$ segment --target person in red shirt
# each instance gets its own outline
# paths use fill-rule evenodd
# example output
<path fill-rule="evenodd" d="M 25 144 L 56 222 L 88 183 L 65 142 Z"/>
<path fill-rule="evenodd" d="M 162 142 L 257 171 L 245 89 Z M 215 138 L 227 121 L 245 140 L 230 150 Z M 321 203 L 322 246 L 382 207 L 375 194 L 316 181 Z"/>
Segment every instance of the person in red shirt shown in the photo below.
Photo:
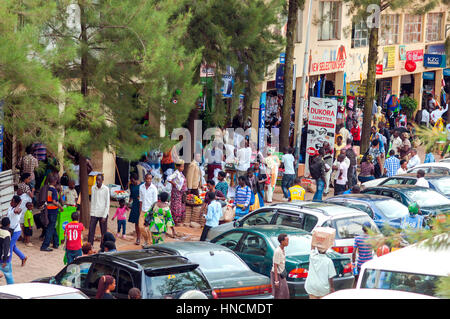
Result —
<path fill-rule="evenodd" d="M 67 261 L 69 265 L 75 258 L 82 256 L 82 231 L 85 229 L 82 223 L 79 222 L 80 216 L 79 212 L 75 212 L 71 215 L 72 219 L 72 222 L 68 223 L 65 228 L 64 232 L 66 240 L 66 251 Z"/>
<path fill-rule="evenodd" d="M 353 127 L 351 128 L 351 132 L 353 139 L 353 144 L 356 146 L 360 146 L 361 136 L 361 130 L 358 124 L 358 122 L 359 121 L 355 120 L 353 122 Z"/>

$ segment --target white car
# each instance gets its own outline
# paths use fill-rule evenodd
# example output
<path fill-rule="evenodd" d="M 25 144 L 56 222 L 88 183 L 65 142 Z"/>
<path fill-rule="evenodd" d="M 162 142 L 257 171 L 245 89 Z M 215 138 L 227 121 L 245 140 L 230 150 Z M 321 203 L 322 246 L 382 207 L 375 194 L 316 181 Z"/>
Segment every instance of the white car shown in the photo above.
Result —
<path fill-rule="evenodd" d="M 438 298 L 426 295 L 408 292 L 401 291 L 397 291 L 382 289 L 342 289 L 344 290 L 339 290 L 332 293 L 323 297 L 322 299 L 438 299 Z"/>
<path fill-rule="evenodd" d="M 436 285 L 440 278 L 450 276 L 450 249 L 445 247 L 433 250 L 427 247 L 418 244 L 414 244 L 397 250 L 367 262 L 362 265 L 356 288 L 380 289 L 411 292 L 435 297 L 439 297 L 436 290 Z M 448 235 L 443 234 L 447 237 L 448 243 Z"/>
<path fill-rule="evenodd" d="M 57 285 L 42 283 L 20 283 L 8 285 L 0 286 L 0 299 L 90 299 L 84 293 L 74 288 Z"/>
<path fill-rule="evenodd" d="M 366 212 L 340 205 L 324 202 L 296 201 L 291 202 L 279 203 L 268 206 L 265 206 L 248 214 L 233 222 L 223 224 L 210 229 L 207 236 L 208 241 L 227 231 L 231 230 L 235 228 L 258 225 L 265 225 L 269 224 L 289 226 L 301 229 L 310 232 L 317 227 L 331 227 L 336 229 L 336 233 L 334 250 L 346 256 L 351 258 L 353 250 L 354 238 L 363 234 L 362 225 L 366 222 L 370 223 L 374 232 L 379 233 L 379 229 L 375 223 Z"/>

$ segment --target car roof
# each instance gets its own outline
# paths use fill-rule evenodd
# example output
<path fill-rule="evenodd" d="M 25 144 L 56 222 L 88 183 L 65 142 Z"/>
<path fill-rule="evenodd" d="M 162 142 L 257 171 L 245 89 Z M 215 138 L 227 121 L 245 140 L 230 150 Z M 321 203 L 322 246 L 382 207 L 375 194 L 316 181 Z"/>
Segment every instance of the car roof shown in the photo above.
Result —
<path fill-rule="evenodd" d="M 25 299 L 33 298 L 38 297 L 58 295 L 72 293 L 79 293 L 81 292 L 77 289 L 70 287 L 45 283 L 18 283 L 15 284 L 0 286 L 0 294 L 6 294 L 19 297 Z"/>
<path fill-rule="evenodd" d="M 417 179 L 417 173 L 405 173 L 407 174 L 396 175 L 389 177 L 385 180 L 397 178 L 402 179 L 406 178 L 413 179 Z M 438 178 L 449 178 L 449 175 L 445 175 L 433 173 L 426 173 L 424 177 L 425 179 Z"/>
<path fill-rule="evenodd" d="M 304 201 L 293 201 L 291 202 L 279 203 L 272 205 L 278 208 L 293 209 L 303 209 L 309 213 L 315 215 L 319 215 L 319 214 L 331 217 L 351 215 L 367 215 L 367 214 L 356 209 L 350 208 L 324 201 L 320 202 Z"/>
<path fill-rule="evenodd" d="M 422 294 L 408 292 L 395 290 L 381 289 L 359 288 L 353 289 L 344 289 L 336 291 L 323 297 L 323 299 L 439 299 L 439 298 Z"/>
<path fill-rule="evenodd" d="M 184 257 L 180 256 L 172 250 L 166 249 L 163 247 L 154 247 L 152 246 L 147 249 L 135 250 L 119 251 L 111 253 L 100 253 L 96 255 L 92 255 L 93 258 L 97 258 L 100 260 L 108 260 L 120 263 L 136 270 L 143 270 L 165 268 L 190 264 L 192 264 L 189 260 Z"/>
<path fill-rule="evenodd" d="M 408 246 L 374 259 L 363 264 L 362 268 L 376 269 L 399 272 L 415 273 L 439 276 L 450 276 L 450 263 L 446 262 L 446 261 L 450 260 L 450 250 L 444 247 L 437 250 L 433 250 L 418 244 L 413 244 L 415 245 Z M 448 236 L 446 233 L 441 236 Z"/>
<path fill-rule="evenodd" d="M 449 168 L 450 170 L 450 163 L 448 162 L 434 162 L 430 163 L 425 163 L 419 164 L 413 167 L 412 170 L 413 168 L 426 167 L 442 167 Z"/>
<path fill-rule="evenodd" d="M 232 252 L 233 251 L 224 246 L 204 241 L 188 241 L 184 242 L 165 242 L 161 244 L 151 245 L 155 248 L 161 247 L 161 248 L 173 250 L 174 252 L 179 253 L 183 255 L 187 253 L 198 252 L 222 251 Z"/>
<path fill-rule="evenodd" d="M 376 201 L 393 200 L 391 197 L 387 196 L 371 194 L 367 194 L 362 193 L 358 194 L 343 194 L 335 196 L 332 197 L 327 199 L 340 199 L 338 198 L 347 199 L 352 199 L 364 201 Z"/>
<path fill-rule="evenodd" d="M 255 233 L 263 236 L 272 237 L 276 237 L 282 233 L 286 233 L 287 235 L 306 236 L 310 236 L 311 233 L 301 229 L 293 227 L 282 225 L 259 225 L 255 226 L 247 226 L 234 229 L 233 231 L 245 231 Z"/>
<path fill-rule="evenodd" d="M 377 186 L 369 187 L 363 190 L 363 192 L 373 189 L 380 189 L 393 190 L 391 189 L 398 190 L 422 190 L 426 189 L 428 190 L 430 188 L 414 185 L 398 184 L 394 184 L 392 185 L 381 185 Z"/>

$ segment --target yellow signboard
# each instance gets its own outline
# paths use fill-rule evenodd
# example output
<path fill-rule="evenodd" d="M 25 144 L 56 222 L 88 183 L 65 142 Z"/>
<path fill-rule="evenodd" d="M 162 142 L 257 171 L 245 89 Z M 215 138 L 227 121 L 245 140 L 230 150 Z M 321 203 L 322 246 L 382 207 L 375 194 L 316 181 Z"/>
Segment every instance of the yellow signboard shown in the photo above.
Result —
<path fill-rule="evenodd" d="M 383 52 L 384 52 L 383 59 L 383 71 L 391 71 L 395 69 L 395 62 L 396 54 L 395 56 L 396 47 L 394 46 L 387 46 L 389 47 L 384 47 Z"/>
<path fill-rule="evenodd" d="M 364 80 L 362 83 L 358 81 L 354 81 L 356 82 L 350 82 L 346 83 L 346 92 L 347 96 L 364 97 L 366 93 L 366 83 Z"/>

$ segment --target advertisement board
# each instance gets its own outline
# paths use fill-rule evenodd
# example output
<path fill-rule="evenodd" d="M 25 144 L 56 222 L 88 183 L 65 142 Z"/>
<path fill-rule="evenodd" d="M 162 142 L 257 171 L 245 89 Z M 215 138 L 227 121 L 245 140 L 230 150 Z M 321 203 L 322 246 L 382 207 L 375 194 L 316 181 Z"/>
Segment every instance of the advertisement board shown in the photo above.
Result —
<path fill-rule="evenodd" d="M 305 174 L 309 174 L 309 158 L 318 154 L 318 151 L 325 141 L 329 142 L 332 147 L 334 147 L 334 143 L 337 111 L 337 99 L 311 97 L 308 117 L 307 143 L 305 169 Z"/>

